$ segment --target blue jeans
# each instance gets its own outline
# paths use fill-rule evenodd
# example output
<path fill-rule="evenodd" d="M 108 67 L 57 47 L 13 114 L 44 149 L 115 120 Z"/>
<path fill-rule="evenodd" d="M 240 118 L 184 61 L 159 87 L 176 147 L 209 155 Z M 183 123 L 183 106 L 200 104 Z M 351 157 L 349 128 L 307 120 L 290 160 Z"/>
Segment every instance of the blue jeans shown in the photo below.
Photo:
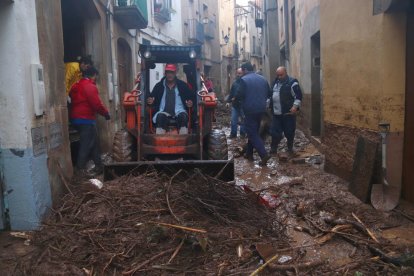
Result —
<path fill-rule="evenodd" d="M 238 126 L 239 118 L 241 119 L 240 130 L 240 135 L 245 135 L 245 130 L 242 113 L 242 110 L 234 107 L 232 105 L 231 114 L 231 130 L 230 135 L 234 137 L 238 136 L 237 135 Z"/>
<path fill-rule="evenodd" d="M 246 114 L 245 119 L 245 127 L 248 139 L 247 149 L 246 151 L 246 155 L 251 156 L 253 155 L 253 149 L 257 149 L 256 150 L 261 158 L 266 157 L 267 153 L 265 149 L 264 143 L 262 139 L 259 134 L 260 123 L 263 115 L 262 113 L 256 113 L 254 114 Z"/>

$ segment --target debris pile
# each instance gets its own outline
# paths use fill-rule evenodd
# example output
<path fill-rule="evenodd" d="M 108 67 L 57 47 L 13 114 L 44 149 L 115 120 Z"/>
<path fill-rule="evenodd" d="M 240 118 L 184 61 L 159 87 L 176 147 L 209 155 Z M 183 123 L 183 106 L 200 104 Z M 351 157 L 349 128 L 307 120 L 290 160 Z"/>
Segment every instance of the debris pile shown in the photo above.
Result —
<path fill-rule="evenodd" d="M 282 225 L 278 220 L 275 213 L 256 203 L 256 199 L 246 194 L 231 182 L 223 182 L 198 171 L 190 172 L 180 171 L 170 178 L 153 171 L 149 171 L 145 174 L 136 176 L 128 175 L 106 183 L 102 189 L 82 186 L 71 187 L 71 192 L 64 197 L 63 203 L 44 224 L 43 228 L 34 235 L 33 240 L 36 250 L 20 262 L 18 269 L 20 273 L 32 275 L 52 275 L 57 272 L 61 275 L 126 275 L 192 273 L 207 275 L 248 273 L 258 268 L 260 260 L 259 255 L 254 255 L 252 245 L 261 242 L 271 243 L 276 248 L 283 248 L 288 246 Z"/>

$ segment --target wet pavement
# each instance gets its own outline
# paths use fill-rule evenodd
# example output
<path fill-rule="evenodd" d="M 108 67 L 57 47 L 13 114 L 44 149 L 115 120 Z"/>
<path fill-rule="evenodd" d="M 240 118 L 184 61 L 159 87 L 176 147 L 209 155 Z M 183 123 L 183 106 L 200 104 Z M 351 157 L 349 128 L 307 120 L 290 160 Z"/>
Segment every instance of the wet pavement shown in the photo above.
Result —
<path fill-rule="evenodd" d="M 351 214 L 355 213 L 374 231 L 377 236 L 387 243 L 396 247 L 412 255 L 414 247 L 414 223 L 393 212 L 380 212 L 374 209 L 368 204 L 364 204 L 348 191 L 348 183 L 338 177 L 324 172 L 324 157 L 310 142 L 301 131 L 297 131 L 295 142 L 295 155 L 283 163 L 278 156 L 273 156 L 266 167 L 259 166 L 260 157 L 256 154 L 253 162 L 238 156 L 238 150 L 247 140 L 239 138 L 228 139 L 230 156 L 235 158 L 235 174 L 236 184 L 240 186 L 246 186 L 266 199 L 271 198 L 273 208 L 286 226 L 286 230 L 292 247 L 303 249 L 303 262 L 312 262 L 321 261 L 329 264 L 333 273 L 343 272 L 361 259 L 363 255 L 357 247 L 338 238 L 331 239 L 327 242 L 320 243 L 320 234 L 313 230 L 309 233 L 297 229 L 315 229 L 310 222 L 318 219 L 326 214 L 340 218 L 352 218 Z M 413 205 L 408 204 L 405 212 L 414 213 Z M 278 150 L 283 153 L 286 149 L 286 143 L 282 142 Z M 267 151 L 269 150 L 270 138 L 266 142 Z M 229 137 L 229 129 L 225 127 L 225 132 Z M 413 272 L 410 270 L 402 274 Z"/>

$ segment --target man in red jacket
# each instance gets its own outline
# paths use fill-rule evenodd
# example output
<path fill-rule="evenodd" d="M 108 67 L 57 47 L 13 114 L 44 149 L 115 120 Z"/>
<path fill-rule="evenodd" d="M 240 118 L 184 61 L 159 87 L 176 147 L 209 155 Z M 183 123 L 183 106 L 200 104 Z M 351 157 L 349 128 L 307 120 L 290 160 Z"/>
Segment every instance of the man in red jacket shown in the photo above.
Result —
<path fill-rule="evenodd" d="M 95 168 L 92 174 L 100 174 L 103 168 L 100 154 L 101 156 L 96 126 L 96 112 L 103 116 L 106 120 L 110 120 L 110 115 L 99 96 L 99 93 L 95 83 L 98 72 L 95 67 L 89 67 L 84 73 L 84 77 L 79 81 L 73 85 L 70 91 L 71 104 L 70 113 L 71 124 L 77 129 L 80 135 L 80 142 L 76 165 L 79 170 L 85 171 L 87 161 L 91 159 L 95 162 Z"/>

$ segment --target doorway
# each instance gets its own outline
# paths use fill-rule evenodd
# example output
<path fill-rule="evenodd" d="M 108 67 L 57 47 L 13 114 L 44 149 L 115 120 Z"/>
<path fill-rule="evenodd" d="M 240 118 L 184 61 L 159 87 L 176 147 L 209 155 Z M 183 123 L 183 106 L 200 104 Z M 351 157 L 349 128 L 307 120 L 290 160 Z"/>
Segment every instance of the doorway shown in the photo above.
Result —
<path fill-rule="evenodd" d="M 414 203 L 414 146 L 414 109 L 412 108 L 414 105 L 414 78 L 411 78 L 414 74 L 414 5 L 411 1 L 410 11 L 407 14 L 406 43 L 406 86 L 405 109 L 404 145 L 403 156 L 403 181 L 402 194 L 405 199 L 413 203 Z"/>
<path fill-rule="evenodd" d="M 100 35 L 100 17 L 94 3 L 90 1 L 76 0 L 61 0 L 62 21 L 64 45 L 64 58 L 65 62 L 71 62 L 76 61 L 76 58 L 80 56 L 91 55 L 94 62 L 96 63 L 100 56 L 100 50 L 102 46 L 102 43 Z"/>
<path fill-rule="evenodd" d="M 102 63 L 102 43 L 100 17 L 95 5 L 93 1 L 75 0 L 61 0 L 62 26 L 63 31 L 64 53 L 64 63 L 74 62 L 78 61 L 78 57 L 90 55 L 96 68 L 100 71 L 100 66 Z M 79 134 L 70 124 L 67 126 L 63 126 L 69 128 L 69 136 L 70 142 L 72 163 L 74 165 L 77 155 L 79 144 Z M 98 84 L 100 80 L 98 77 Z"/>
<path fill-rule="evenodd" d="M 311 37 L 311 135 L 315 137 L 321 137 L 322 116 L 321 93 L 321 74 L 320 51 L 320 33 L 319 31 Z"/>

